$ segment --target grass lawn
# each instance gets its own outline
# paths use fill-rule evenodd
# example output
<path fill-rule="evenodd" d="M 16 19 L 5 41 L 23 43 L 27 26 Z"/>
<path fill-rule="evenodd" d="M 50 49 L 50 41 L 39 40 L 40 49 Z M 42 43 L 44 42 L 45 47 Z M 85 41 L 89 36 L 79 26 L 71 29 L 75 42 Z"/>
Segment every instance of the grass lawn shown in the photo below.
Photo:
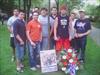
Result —
<path fill-rule="evenodd" d="M 6 26 L 1 26 L 0 24 L 0 75 L 66 75 L 62 72 L 57 72 L 42 74 L 40 70 L 35 72 L 34 72 L 29 69 L 28 60 L 28 55 L 26 54 L 24 62 L 25 66 L 25 68 L 24 73 L 20 73 L 16 72 L 16 69 L 15 62 L 11 62 L 11 48 L 9 46 L 9 34 Z M 89 36 L 87 44 L 86 57 L 86 62 L 84 66 L 85 66 L 84 70 L 80 70 L 78 73 L 78 75 L 100 75 L 100 47 L 98 46 L 97 45 Z"/>

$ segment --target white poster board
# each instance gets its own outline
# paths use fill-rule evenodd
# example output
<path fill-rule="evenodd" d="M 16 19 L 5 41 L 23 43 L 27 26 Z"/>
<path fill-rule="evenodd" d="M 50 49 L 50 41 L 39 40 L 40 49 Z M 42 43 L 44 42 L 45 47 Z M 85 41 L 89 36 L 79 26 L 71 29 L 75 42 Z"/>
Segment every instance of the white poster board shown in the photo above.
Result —
<path fill-rule="evenodd" d="M 45 51 L 40 51 L 40 55 L 41 65 L 41 69 L 42 73 L 51 72 L 59 70 L 58 69 L 57 65 L 56 54 L 55 50 L 43 50 Z"/>

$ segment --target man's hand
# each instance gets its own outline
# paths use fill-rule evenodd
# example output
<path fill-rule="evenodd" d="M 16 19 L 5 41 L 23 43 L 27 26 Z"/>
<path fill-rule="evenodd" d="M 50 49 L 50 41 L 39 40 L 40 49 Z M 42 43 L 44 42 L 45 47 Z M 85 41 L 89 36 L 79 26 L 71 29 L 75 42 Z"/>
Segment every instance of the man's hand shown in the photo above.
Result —
<path fill-rule="evenodd" d="M 76 33 L 75 32 L 75 37 L 78 38 L 78 34 Z"/>
<path fill-rule="evenodd" d="M 54 38 L 55 40 L 59 40 L 59 38 L 55 36 Z"/>
<path fill-rule="evenodd" d="M 37 45 L 35 43 L 31 41 L 32 42 L 30 42 L 32 46 L 33 46 Z"/>
<path fill-rule="evenodd" d="M 22 41 L 20 41 L 20 45 L 24 45 L 24 42 Z"/>
<path fill-rule="evenodd" d="M 83 34 L 78 34 L 77 33 L 78 37 L 83 37 L 85 35 Z"/>

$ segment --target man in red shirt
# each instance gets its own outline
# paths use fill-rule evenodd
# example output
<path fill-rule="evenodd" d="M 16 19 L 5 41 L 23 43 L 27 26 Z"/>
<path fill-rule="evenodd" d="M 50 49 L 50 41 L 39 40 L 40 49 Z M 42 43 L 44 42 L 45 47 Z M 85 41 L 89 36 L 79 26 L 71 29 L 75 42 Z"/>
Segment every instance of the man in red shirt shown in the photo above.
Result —
<path fill-rule="evenodd" d="M 38 14 L 39 16 L 38 12 L 34 12 L 33 15 L 33 19 L 30 21 L 28 23 L 26 27 L 26 33 L 28 41 L 29 49 L 29 55 L 30 69 L 32 70 L 36 70 L 36 67 L 39 67 L 39 62 L 38 59 L 40 58 L 36 58 L 39 56 L 40 46 L 40 42 L 42 39 L 41 32 L 42 34 L 41 30 L 41 26 L 39 22 L 38 21 Z"/>

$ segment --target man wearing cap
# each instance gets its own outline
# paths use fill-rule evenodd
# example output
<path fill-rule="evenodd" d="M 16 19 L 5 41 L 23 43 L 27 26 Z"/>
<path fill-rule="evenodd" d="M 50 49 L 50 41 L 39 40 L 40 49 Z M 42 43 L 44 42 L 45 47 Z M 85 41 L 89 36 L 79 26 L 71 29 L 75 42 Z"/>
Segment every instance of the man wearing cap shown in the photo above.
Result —
<path fill-rule="evenodd" d="M 91 29 L 91 25 L 89 20 L 85 18 L 85 11 L 84 10 L 80 10 L 79 13 L 80 18 L 77 20 L 74 27 L 76 31 L 75 38 L 76 36 L 78 49 L 80 52 L 80 59 L 79 59 L 81 63 L 84 63 L 85 57 L 85 52 L 87 39 L 87 35 L 90 33 Z"/>
<path fill-rule="evenodd" d="M 65 5 L 63 5 L 62 7 L 61 5 L 60 11 L 60 15 L 57 15 L 59 16 L 55 19 L 54 28 L 54 38 L 56 41 L 56 50 L 58 56 L 59 54 L 62 49 L 62 48 L 66 49 L 70 48 L 69 33 L 69 28 L 68 30 L 69 26 L 69 17 L 67 15 L 67 9 Z"/>

